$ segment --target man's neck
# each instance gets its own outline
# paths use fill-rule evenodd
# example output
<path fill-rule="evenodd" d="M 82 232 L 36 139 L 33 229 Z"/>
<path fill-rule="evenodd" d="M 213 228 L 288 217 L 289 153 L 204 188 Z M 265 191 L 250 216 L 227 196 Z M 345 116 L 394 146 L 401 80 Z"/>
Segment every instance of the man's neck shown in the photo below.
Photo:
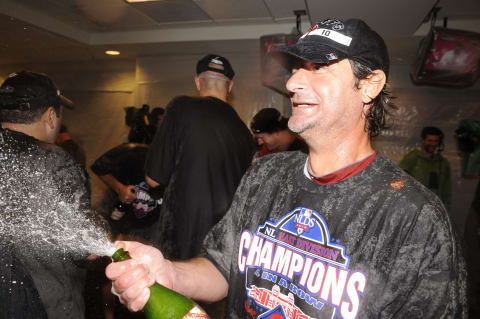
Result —
<path fill-rule="evenodd" d="M 227 95 L 221 92 L 215 91 L 209 90 L 211 91 L 201 91 L 199 92 L 199 96 L 204 97 L 214 97 L 221 100 L 225 102 L 227 102 Z"/>
<path fill-rule="evenodd" d="M 359 134 L 353 134 L 338 139 L 326 137 L 318 138 L 314 141 L 308 141 L 308 136 L 306 139 L 309 146 L 309 165 L 310 173 L 316 176 L 323 176 L 336 171 L 358 161 L 363 159 L 374 152 L 370 139 L 367 133 L 363 131 Z"/>
<path fill-rule="evenodd" d="M 12 123 L 2 122 L 1 124 L 3 128 L 22 133 L 33 137 L 41 141 L 45 141 L 46 143 L 46 137 L 42 134 L 41 133 L 42 131 L 39 126 L 40 124 L 36 122 L 35 123 L 27 124 Z"/>

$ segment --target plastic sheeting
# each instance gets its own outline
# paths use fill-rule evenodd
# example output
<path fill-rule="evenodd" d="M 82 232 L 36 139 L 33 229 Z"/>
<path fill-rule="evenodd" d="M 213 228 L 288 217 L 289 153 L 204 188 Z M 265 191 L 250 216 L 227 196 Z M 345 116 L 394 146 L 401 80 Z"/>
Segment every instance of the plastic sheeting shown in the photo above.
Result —
<path fill-rule="evenodd" d="M 126 141 L 128 129 L 124 123 L 124 107 L 148 104 L 152 107 L 166 105 L 170 99 L 179 94 L 195 95 L 194 72 L 196 61 L 202 56 L 185 54 L 164 56 L 146 57 L 126 61 L 58 64 L 1 67 L 0 77 L 5 77 L 9 72 L 25 69 L 44 72 L 52 76 L 58 85 L 76 104 L 76 110 L 65 112 L 65 122 L 73 138 L 85 149 L 87 157 L 87 166 L 107 150 L 114 146 Z M 454 89 L 414 86 L 409 79 L 410 65 L 393 60 L 391 73 L 392 88 L 398 108 L 395 114 L 395 124 L 374 140 L 374 146 L 392 160 L 398 163 L 405 154 L 420 143 L 420 133 L 423 126 L 438 126 L 445 134 L 445 147 L 443 154 L 451 162 L 453 181 L 453 193 L 451 215 L 460 232 L 462 233 L 478 179 L 462 177 L 461 159 L 454 133 L 462 119 L 480 119 L 480 86 L 467 89 Z M 230 99 L 232 105 L 247 124 L 257 111 L 265 107 L 275 107 L 288 116 L 290 109 L 288 100 L 279 94 L 261 85 L 259 54 L 248 52 L 217 52 L 230 60 L 236 72 L 234 89 Z M 92 172 L 92 202 L 97 206 L 105 193 L 106 187 Z"/>

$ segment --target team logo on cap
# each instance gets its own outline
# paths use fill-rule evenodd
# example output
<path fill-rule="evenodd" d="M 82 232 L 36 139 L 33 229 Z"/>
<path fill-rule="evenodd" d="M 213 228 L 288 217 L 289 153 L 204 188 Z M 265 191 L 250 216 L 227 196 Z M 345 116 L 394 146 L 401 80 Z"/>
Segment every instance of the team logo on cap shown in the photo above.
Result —
<path fill-rule="evenodd" d="M 223 63 L 220 59 L 219 61 L 219 57 L 215 57 L 217 58 L 210 59 L 212 60 L 209 62 L 221 65 L 223 65 Z"/>
<path fill-rule="evenodd" d="M 326 58 L 330 61 L 339 59 L 338 58 L 338 56 L 334 53 L 330 53 L 326 55 Z"/>
<path fill-rule="evenodd" d="M 339 31 L 344 29 L 344 25 L 340 20 L 334 19 L 326 19 L 319 23 L 326 26 L 328 26 L 333 30 Z"/>

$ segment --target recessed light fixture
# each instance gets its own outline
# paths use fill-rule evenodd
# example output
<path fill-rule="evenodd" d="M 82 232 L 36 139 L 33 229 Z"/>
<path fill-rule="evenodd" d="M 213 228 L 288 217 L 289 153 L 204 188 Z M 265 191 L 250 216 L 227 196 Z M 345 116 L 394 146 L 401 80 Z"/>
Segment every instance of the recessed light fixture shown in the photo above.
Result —
<path fill-rule="evenodd" d="M 120 51 L 114 50 L 107 50 L 106 49 L 105 54 L 110 55 L 120 55 Z"/>
<path fill-rule="evenodd" d="M 125 0 L 126 2 L 131 3 L 135 3 L 146 2 L 161 1 L 163 0 Z"/>

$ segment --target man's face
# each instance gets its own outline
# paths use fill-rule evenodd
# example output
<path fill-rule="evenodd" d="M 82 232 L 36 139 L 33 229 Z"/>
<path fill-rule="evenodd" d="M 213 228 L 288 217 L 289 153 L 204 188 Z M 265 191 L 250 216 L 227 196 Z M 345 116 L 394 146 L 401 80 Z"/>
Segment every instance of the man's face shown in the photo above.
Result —
<path fill-rule="evenodd" d="M 429 154 L 434 154 L 437 150 L 440 145 L 440 136 L 434 135 L 427 135 L 425 139 L 422 140 L 422 143 L 424 151 Z"/>
<path fill-rule="evenodd" d="M 294 67 L 292 74 L 286 85 L 291 94 L 292 112 L 288 125 L 292 131 L 300 134 L 313 129 L 323 132 L 338 133 L 351 131 L 354 126 L 358 126 L 360 121 L 364 122 L 362 115 L 363 104 L 361 91 L 355 88 L 355 80 L 351 66 L 348 60 L 344 60 L 326 65 L 321 65 L 306 61 L 299 61 L 298 66 Z"/>
<path fill-rule="evenodd" d="M 258 145 L 265 145 L 265 146 L 269 151 L 273 151 L 278 149 L 280 145 L 279 144 L 278 134 L 276 133 L 259 133 L 254 135 Z"/>

